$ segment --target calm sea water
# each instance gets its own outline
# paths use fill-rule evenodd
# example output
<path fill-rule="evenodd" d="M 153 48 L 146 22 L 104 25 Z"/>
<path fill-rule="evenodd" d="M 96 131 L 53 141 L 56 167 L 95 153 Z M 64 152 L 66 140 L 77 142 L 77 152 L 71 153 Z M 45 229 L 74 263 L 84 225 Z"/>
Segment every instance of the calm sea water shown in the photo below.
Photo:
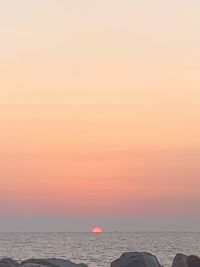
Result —
<path fill-rule="evenodd" d="M 111 262 L 120 256 L 123 252 L 132 251 L 147 251 L 156 255 L 161 264 L 167 267 L 171 266 L 172 261 L 176 253 L 181 252 L 187 254 L 196 254 L 200 255 L 200 233 L 117 233 L 105 233 L 96 235 L 91 233 L 0 233 L 0 257 L 12 257 L 12 258 L 20 261 L 28 258 L 37 257 L 47 258 L 48 257 L 60 257 L 65 259 L 69 259 L 77 263 L 83 262 L 87 264 L 91 267 L 103 266 L 109 267 Z"/>

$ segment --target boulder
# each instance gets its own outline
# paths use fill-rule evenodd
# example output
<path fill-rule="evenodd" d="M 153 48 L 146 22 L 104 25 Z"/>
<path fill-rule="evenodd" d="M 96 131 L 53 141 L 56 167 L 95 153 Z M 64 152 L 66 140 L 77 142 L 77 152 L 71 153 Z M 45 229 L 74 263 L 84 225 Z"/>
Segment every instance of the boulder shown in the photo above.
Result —
<path fill-rule="evenodd" d="M 187 263 L 188 267 L 200 267 L 200 257 L 193 255 L 191 255 L 187 257 Z"/>
<path fill-rule="evenodd" d="M 187 256 L 183 254 L 180 254 L 180 253 L 176 255 L 173 261 L 172 266 L 173 267 L 187 267 Z"/>
<path fill-rule="evenodd" d="M 172 265 L 172 267 L 200 267 L 200 257 L 193 255 L 187 256 L 183 254 L 177 254 L 174 259 Z"/>
<path fill-rule="evenodd" d="M 56 258 L 51 258 L 47 259 L 29 259 L 25 261 L 22 261 L 20 265 L 24 267 L 45 267 L 43 266 L 52 267 L 88 267 L 87 265 L 82 263 L 78 264 L 75 263 L 70 261 L 71 260 L 67 260 Z"/>
<path fill-rule="evenodd" d="M 19 267 L 19 263 L 14 260 L 13 260 L 9 258 L 4 258 L 0 259 L 0 267 Z"/>
<path fill-rule="evenodd" d="M 161 267 L 156 257 L 153 255 L 149 253 L 145 252 L 128 252 L 122 254 L 121 257 L 111 263 L 111 267 Z"/>

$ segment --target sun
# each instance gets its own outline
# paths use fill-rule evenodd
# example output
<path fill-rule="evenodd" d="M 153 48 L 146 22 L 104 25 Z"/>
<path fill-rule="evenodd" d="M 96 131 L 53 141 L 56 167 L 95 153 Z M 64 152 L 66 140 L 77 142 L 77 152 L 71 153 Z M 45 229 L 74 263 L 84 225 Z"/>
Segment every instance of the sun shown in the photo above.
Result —
<path fill-rule="evenodd" d="M 103 233 L 104 232 L 103 228 L 96 226 L 97 227 L 93 227 L 91 232 L 95 234 Z"/>

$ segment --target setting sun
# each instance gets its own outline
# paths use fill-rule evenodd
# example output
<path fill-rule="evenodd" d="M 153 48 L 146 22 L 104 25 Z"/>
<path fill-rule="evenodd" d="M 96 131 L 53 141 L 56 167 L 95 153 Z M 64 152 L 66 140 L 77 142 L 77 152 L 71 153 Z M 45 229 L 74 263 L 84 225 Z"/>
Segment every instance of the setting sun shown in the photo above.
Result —
<path fill-rule="evenodd" d="M 99 234 L 97 233 L 102 233 L 105 231 L 100 227 L 95 227 L 92 229 L 92 233 Z"/>

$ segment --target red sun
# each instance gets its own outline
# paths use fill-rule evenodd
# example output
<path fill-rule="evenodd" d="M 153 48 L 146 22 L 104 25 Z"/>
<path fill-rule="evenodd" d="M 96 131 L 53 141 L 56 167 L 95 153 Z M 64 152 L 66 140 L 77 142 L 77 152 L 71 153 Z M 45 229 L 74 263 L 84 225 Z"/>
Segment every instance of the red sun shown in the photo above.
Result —
<path fill-rule="evenodd" d="M 95 227 L 92 229 L 92 233 L 99 234 L 99 233 L 103 233 L 105 231 L 100 227 Z"/>

